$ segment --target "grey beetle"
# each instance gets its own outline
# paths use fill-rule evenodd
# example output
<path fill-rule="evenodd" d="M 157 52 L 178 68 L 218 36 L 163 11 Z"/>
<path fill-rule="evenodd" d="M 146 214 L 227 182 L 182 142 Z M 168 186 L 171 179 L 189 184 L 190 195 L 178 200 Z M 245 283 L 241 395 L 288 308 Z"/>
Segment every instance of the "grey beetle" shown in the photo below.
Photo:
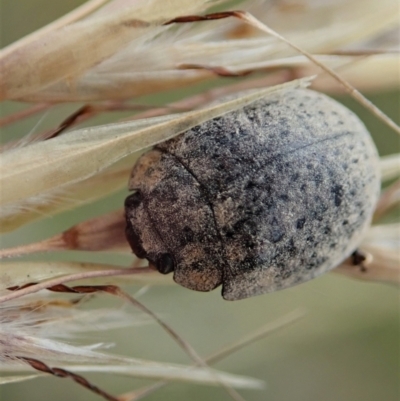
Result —
<path fill-rule="evenodd" d="M 127 238 L 135 254 L 140 258 L 145 258 L 161 273 L 173 273 L 175 281 L 185 287 L 199 291 L 210 291 L 222 284 L 222 294 L 225 300 L 236 300 L 285 288 L 311 279 L 335 267 L 357 248 L 370 222 L 380 189 L 380 182 L 377 150 L 364 125 L 351 111 L 325 95 L 306 89 L 285 91 L 256 102 L 242 109 L 211 120 L 159 145 L 141 157 L 133 169 L 128 188 L 136 191 L 125 200 Z"/>

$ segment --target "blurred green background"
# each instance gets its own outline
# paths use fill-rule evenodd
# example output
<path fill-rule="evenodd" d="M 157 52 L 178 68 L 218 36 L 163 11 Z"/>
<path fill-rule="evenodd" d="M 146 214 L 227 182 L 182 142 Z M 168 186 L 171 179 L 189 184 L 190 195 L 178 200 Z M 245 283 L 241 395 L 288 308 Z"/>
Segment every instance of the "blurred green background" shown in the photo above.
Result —
<path fill-rule="evenodd" d="M 356 281 L 331 273 L 319 279 L 288 290 L 233 303 L 223 301 L 218 290 L 206 294 L 189 291 L 176 285 L 151 288 L 140 300 L 161 316 L 202 355 L 206 356 L 273 320 L 299 307 L 305 308 L 308 312 L 304 319 L 236 353 L 215 366 L 220 369 L 265 380 L 267 387 L 262 391 L 241 391 L 247 401 L 396 401 L 400 399 L 400 338 L 399 291 L 393 287 Z M 190 363 L 188 356 L 155 324 L 140 327 L 120 329 L 105 333 L 95 332 L 84 340 L 94 342 L 111 341 L 117 343 L 112 352 L 123 355 L 169 362 Z M 83 2 L 78 0 L 62 1 L 41 0 L 29 1 L 1 0 L 1 25 L 2 47 L 62 15 Z M 126 193 L 121 192 L 93 205 L 82 207 L 77 211 L 66 213 L 59 217 L 35 223 L 2 238 L 2 247 L 46 237 L 79 221 L 121 207 Z M 96 400 L 100 399 L 70 381 L 50 377 L 27 382 L 7 385 L 0 388 L 1 401 L 27 400 L 31 401 L 44 400 Z M 176 383 L 172 384 L 148 397 L 148 401 L 219 400 L 231 400 L 221 388 Z M 370 129 L 382 155 L 400 151 L 399 138 L 353 101 L 343 97 L 342 101 L 357 112 Z M 76 110 L 76 106 L 61 106 L 55 113 L 36 116 L 2 131 L 3 139 L 24 135 L 34 129 L 38 131 L 54 126 L 72 110 Z M 119 394 L 139 387 L 149 381 L 105 375 L 85 374 L 87 378 L 113 394 Z M 398 91 L 369 95 L 370 99 L 398 122 L 400 106 Z M 7 103 L 2 106 L 2 114 L 21 109 L 22 105 Z M 104 122 L 104 118 L 118 119 L 122 114 L 114 113 L 98 119 L 95 123 Z M 119 308 L 119 301 L 102 298 L 101 302 Z M 156 103 L 167 101 L 166 97 L 148 98 L 142 100 Z"/>

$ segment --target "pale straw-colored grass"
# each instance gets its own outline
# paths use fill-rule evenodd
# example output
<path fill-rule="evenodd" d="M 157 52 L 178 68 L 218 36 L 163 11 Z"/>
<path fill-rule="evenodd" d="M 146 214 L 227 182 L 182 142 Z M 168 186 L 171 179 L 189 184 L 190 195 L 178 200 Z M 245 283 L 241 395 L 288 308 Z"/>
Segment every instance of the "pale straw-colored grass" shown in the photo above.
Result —
<path fill-rule="evenodd" d="M 29 103 L 24 111 L 2 118 L 0 125 L 8 126 L 45 110 L 50 113 L 62 102 L 88 104 L 51 131 L 33 133 L 25 139 L 13 139 L 3 145 L 0 166 L 0 228 L 2 233 L 10 233 L 34 221 L 49 219 L 61 213 L 98 200 L 125 187 L 133 163 L 148 148 L 207 120 L 244 106 L 273 92 L 312 84 L 313 88 L 330 93 L 347 92 L 396 133 L 400 133 L 399 127 L 360 93 L 398 87 L 399 50 L 392 44 L 398 30 L 398 4 L 396 0 L 300 1 L 236 1 L 233 14 L 232 3 L 221 1 L 167 0 L 119 0 L 111 1 L 91 0 L 77 10 L 3 49 L 0 54 L 0 98 Z M 115 286 L 130 283 L 149 285 L 171 284 L 170 278 L 151 271 L 133 257 L 125 240 L 122 208 L 116 204 L 116 211 L 78 224 L 49 238 L 0 250 L 0 283 L 0 369 L 11 374 L 0 380 L 0 384 L 26 380 L 50 373 L 74 379 L 106 399 L 135 400 L 155 391 L 169 381 L 185 381 L 222 386 L 234 399 L 242 399 L 233 388 L 261 388 L 260 381 L 214 370 L 208 366 L 211 362 L 247 344 L 247 339 L 226 350 L 217 358 L 202 359 L 177 333 L 152 312 Z M 394 154 L 381 159 L 384 190 L 376 211 L 375 219 L 360 248 L 366 253 L 365 271 L 354 266 L 350 260 L 342 264 L 336 271 L 361 279 L 400 285 L 399 221 L 381 222 L 400 205 L 400 155 Z M 104 330 L 136 323 L 142 324 L 155 319 L 193 359 L 192 367 L 122 357 L 103 352 L 104 343 L 87 346 L 69 345 L 67 340 L 95 326 Z M 156 384 L 115 398 L 85 381 L 77 372 L 94 372 L 162 379 Z M 48 260 L 29 260 L 32 254 L 59 251 L 113 252 L 130 258 L 130 266 Z M 136 103 L 137 97 L 185 87 L 200 82 L 212 82 L 213 88 L 162 106 L 149 108 Z M 142 315 L 128 316 L 126 311 L 95 309 L 88 314 L 78 308 L 94 292 L 114 294 L 141 310 Z M 110 110 L 132 110 L 129 120 L 84 128 L 74 126 Z M 294 313 L 261 331 L 264 335 L 297 319 L 300 313 Z M 73 301 L 54 291 L 75 293 L 78 297 Z M 225 86 L 225 76 L 237 79 Z M 32 367 L 45 373 L 32 374 Z M 229 93 L 229 100 L 217 100 Z M 250 92 L 238 93 L 246 89 L 257 89 Z"/>

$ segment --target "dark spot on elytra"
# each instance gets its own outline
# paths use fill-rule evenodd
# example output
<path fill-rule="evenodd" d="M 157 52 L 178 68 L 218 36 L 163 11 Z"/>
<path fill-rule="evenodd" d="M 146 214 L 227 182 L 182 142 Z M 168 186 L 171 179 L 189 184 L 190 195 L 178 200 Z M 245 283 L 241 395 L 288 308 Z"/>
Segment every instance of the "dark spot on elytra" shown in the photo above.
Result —
<path fill-rule="evenodd" d="M 299 173 L 295 173 L 293 174 L 292 174 L 290 178 L 292 182 L 293 180 L 293 182 L 296 181 L 297 181 L 300 176 L 300 175 Z"/>
<path fill-rule="evenodd" d="M 307 265 L 306 265 L 305 269 L 307 270 L 311 270 L 315 268 L 316 267 L 316 263 L 312 262 L 310 263 Z"/>
<path fill-rule="evenodd" d="M 331 189 L 331 191 L 334 196 L 334 203 L 336 207 L 339 207 L 341 205 L 344 193 L 343 186 L 341 185 L 334 185 Z"/>
<path fill-rule="evenodd" d="M 282 269 L 281 278 L 284 280 L 289 278 L 293 273 L 291 270 L 286 269 Z"/>
<path fill-rule="evenodd" d="M 314 175 L 314 181 L 317 187 L 323 182 L 323 178 L 322 174 L 318 173 Z"/>
<path fill-rule="evenodd" d="M 323 200 L 320 196 L 316 196 L 314 199 L 315 203 L 315 207 L 314 210 L 311 211 L 310 214 L 315 220 L 322 221 L 324 213 L 329 209 L 327 205 L 323 202 Z"/>
<path fill-rule="evenodd" d="M 220 130 L 224 128 L 225 124 L 222 122 L 222 118 L 220 117 L 218 117 L 213 120 L 212 119 L 213 125 L 215 128 Z"/>
<path fill-rule="evenodd" d="M 250 218 L 243 218 L 235 223 L 233 227 L 233 231 L 235 232 L 239 232 L 254 235 L 256 235 L 257 229 L 257 225 L 255 221 L 254 221 Z"/>
<path fill-rule="evenodd" d="M 253 181 L 249 180 L 251 181 L 248 181 L 245 187 L 245 189 L 250 190 L 248 189 L 258 188 L 259 186 L 259 184 L 257 182 Z"/>
<path fill-rule="evenodd" d="M 229 138 L 225 137 L 227 136 L 220 135 L 215 138 L 215 143 L 219 145 L 226 145 L 230 142 Z"/>
<path fill-rule="evenodd" d="M 325 226 L 324 230 L 323 231 L 324 234 L 327 235 L 331 233 L 332 231 L 330 227 L 329 226 Z"/>
<path fill-rule="evenodd" d="M 243 270 L 247 272 L 251 272 L 252 271 L 256 268 L 259 263 L 259 258 L 250 254 L 252 256 L 247 256 L 242 260 L 240 264 L 242 265 L 244 269 Z M 257 283 L 257 278 L 255 277 L 246 277 L 246 281 L 250 286 Z"/>
<path fill-rule="evenodd" d="M 261 216 L 264 212 L 264 208 L 262 207 L 258 207 L 254 210 L 253 214 L 256 216 Z"/>
<path fill-rule="evenodd" d="M 265 102 L 265 106 L 267 106 L 274 105 L 279 103 L 278 100 L 273 100 Z"/>
<path fill-rule="evenodd" d="M 204 144 L 200 146 L 201 151 L 204 153 L 206 153 L 208 150 L 208 145 L 206 144 Z"/>
<path fill-rule="evenodd" d="M 245 242 L 245 247 L 249 249 L 254 249 L 256 245 L 252 240 L 248 239 Z"/>
<path fill-rule="evenodd" d="M 311 235 L 306 238 L 306 242 L 310 244 L 314 243 L 315 239 L 314 240 L 314 236 Z"/>
<path fill-rule="evenodd" d="M 182 235 L 184 239 L 185 242 L 188 243 L 193 242 L 195 238 L 194 232 L 193 231 L 189 226 L 185 226 L 182 231 Z"/>
<path fill-rule="evenodd" d="M 285 234 L 280 228 L 273 228 L 271 234 L 271 242 L 274 243 L 280 242 L 283 238 Z"/>
<path fill-rule="evenodd" d="M 297 229 L 301 229 L 303 228 L 306 221 L 306 218 L 304 217 L 299 219 L 298 219 L 296 223 L 296 227 Z"/>
<path fill-rule="evenodd" d="M 187 270 L 189 271 L 200 272 L 204 271 L 204 265 L 202 261 L 196 261 L 187 266 Z"/>
<path fill-rule="evenodd" d="M 233 238 L 234 236 L 234 231 L 230 229 L 227 229 L 225 233 L 225 236 L 228 238 Z"/>
<path fill-rule="evenodd" d="M 294 244 L 294 241 L 292 237 L 289 242 L 285 248 L 285 252 L 290 256 L 295 256 L 296 252 L 297 252 L 297 248 Z"/>
<path fill-rule="evenodd" d="M 236 129 L 235 133 L 237 133 L 239 137 L 244 137 L 248 136 L 248 131 L 245 127 L 239 126 L 237 126 Z"/>

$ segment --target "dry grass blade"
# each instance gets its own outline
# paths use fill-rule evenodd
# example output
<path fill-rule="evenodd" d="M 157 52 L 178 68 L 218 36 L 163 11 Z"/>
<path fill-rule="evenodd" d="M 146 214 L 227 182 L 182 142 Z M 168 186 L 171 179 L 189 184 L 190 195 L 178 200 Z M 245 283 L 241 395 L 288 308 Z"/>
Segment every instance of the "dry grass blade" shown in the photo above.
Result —
<path fill-rule="evenodd" d="M 155 362 L 143 361 L 143 366 L 136 362 L 140 360 L 130 360 L 125 357 L 125 366 L 122 362 L 118 365 L 115 365 L 110 362 L 105 361 L 103 365 L 99 364 L 95 365 L 85 364 L 80 365 L 68 364 L 60 364 L 60 366 L 73 372 L 96 373 L 105 373 L 131 377 L 135 377 L 151 379 L 165 380 L 177 382 L 184 382 L 216 386 L 218 383 L 208 372 L 201 368 L 171 364 L 163 364 Z M 244 389 L 259 389 L 263 388 L 263 382 L 243 376 L 234 375 L 218 371 L 219 379 L 230 385 Z M 18 370 L 15 366 L 8 371 L 24 371 L 29 369 L 19 365 Z"/>
<path fill-rule="evenodd" d="M 59 29 L 64 26 L 65 26 L 85 17 L 107 2 L 109 0 L 90 0 L 85 3 L 64 16 L 29 35 L 13 43 L 0 51 L 0 59 L 11 53 L 16 51 L 21 48 L 22 48 L 55 30 Z"/>
<path fill-rule="evenodd" d="M 153 27 L 158 26 L 172 18 L 179 12 L 200 12 L 204 7 L 204 1 L 195 2 L 190 0 L 179 1 L 173 0 L 166 2 L 159 1 L 157 8 L 153 2 L 149 3 L 142 1 L 142 8 L 132 7 L 123 9 L 110 15 L 77 22 L 49 32 L 44 36 L 40 36 L 32 42 L 28 42 L 23 46 L 0 55 L 0 99 L 17 99 L 38 91 L 64 78 L 72 79 L 91 67 L 120 50 L 136 37 L 141 36 L 147 30 Z"/>
<path fill-rule="evenodd" d="M 98 364 L 83 363 L 78 365 L 69 363 L 69 364 L 58 362 L 60 369 L 68 370 L 73 376 L 74 372 L 90 372 L 109 373 L 118 375 L 166 380 L 170 381 L 191 382 L 200 384 L 213 385 L 218 385 L 219 379 L 227 384 L 240 388 L 246 388 L 257 389 L 262 388 L 263 384 L 261 381 L 241 376 L 221 372 L 214 370 L 213 372 L 218 375 L 218 380 L 211 374 L 205 369 L 174 364 L 161 363 L 136 359 L 120 358 L 110 355 L 91 352 L 92 358 L 82 347 L 81 349 L 88 361 L 92 360 Z M 2 372 L 25 371 L 30 370 L 26 365 L 14 364 L 8 367 L 4 366 Z M 49 352 L 43 352 L 42 356 L 50 361 L 56 361 L 57 357 L 64 361 L 66 353 L 56 352 L 50 357 Z M 63 347 L 62 343 L 55 343 L 54 346 L 68 350 L 67 346 Z M 43 363 L 34 358 L 25 357 L 25 360 L 36 361 L 38 364 Z M 37 369 L 51 374 L 44 365 L 42 369 Z M 73 351 L 78 353 L 81 348 L 77 347 Z M 69 359 L 75 359 L 72 354 Z M 38 345 L 45 346 L 44 342 Z M 19 357 L 17 361 L 22 359 L 24 357 Z"/>
<path fill-rule="evenodd" d="M 353 61 L 340 68 L 340 76 L 350 83 L 355 87 L 361 89 L 365 92 L 378 92 L 386 90 L 389 91 L 399 87 L 400 81 L 398 78 L 399 62 L 399 54 L 379 54 L 366 57 L 351 58 Z M 316 79 L 313 85 L 317 90 L 333 93 L 344 92 L 328 74 L 322 74 Z M 303 74 L 317 74 L 316 66 L 306 66 L 301 69 Z"/>
<path fill-rule="evenodd" d="M 386 156 L 380 158 L 381 173 L 381 177 L 383 182 L 388 181 L 392 179 L 400 176 L 400 154 L 399 153 Z"/>
<path fill-rule="evenodd" d="M 31 334 L 26 336 L 24 331 L 18 339 L 12 339 L 9 335 L 9 347 L 13 346 L 12 351 L 19 351 L 28 355 L 24 358 L 34 359 L 30 355 L 38 354 L 39 348 L 44 349 L 40 356 L 51 363 L 56 362 L 61 368 L 76 372 L 100 372 L 128 376 L 167 380 L 172 381 L 194 382 L 199 384 L 218 385 L 220 380 L 227 384 L 241 388 L 249 388 L 258 389 L 263 387 L 262 381 L 241 376 L 229 374 L 214 370 L 212 374 L 206 369 L 175 364 L 153 362 L 139 359 L 127 358 L 95 352 L 84 347 L 76 347 L 48 339 L 42 340 Z M 2 364 L 1 372 L 24 372 L 30 369 L 25 365 L 18 364 L 18 356 L 10 355 L 9 364 Z M 214 377 L 214 373 L 219 378 Z"/>
<path fill-rule="evenodd" d="M 15 383 L 33 379 L 37 378 L 41 376 L 40 374 L 35 374 L 37 375 L 28 375 L 10 376 L 0 377 L 0 385 L 4 384 Z"/>
<path fill-rule="evenodd" d="M 38 219 L 50 216 L 54 216 L 59 213 L 96 200 L 126 187 L 127 179 L 134 164 L 142 152 L 136 154 L 126 158 L 101 172 L 101 174 L 96 175 L 86 180 L 67 186 L 61 190 L 52 192 L 47 196 L 39 196 L 31 198 L 14 205 L 10 204 L 9 207 L 1 208 L 2 213 L 0 217 L 0 232 L 9 232 L 23 225 Z"/>
<path fill-rule="evenodd" d="M 17 99 L 42 89 L 51 84 L 68 76 L 72 76 L 81 73 L 101 60 L 110 56 L 118 49 L 127 44 L 132 36 L 142 34 L 144 30 L 151 27 L 150 23 L 135 19 L 131 16 L 124 17 L 119 15 L 100 21 L 89 21 L 77 23 L 52 32 L 36 41 L 27 45 L 25 49 L 7 54 L 0 59 L 0 99 Z M 23 63 L 23 59 L 31 61 L 31 68 L 27 68 L 27 64 Z M 85 43 L 84 49 L 81 43 Z M 24 56 L 19 55 L 23 51 Z M 74 55 L 72 61 L 70 55 Z"/>
<path fill-rule="evenodd" d="M 0 259 L 7 258 L 41 252 L 64 250 L 105 251 L 115 249 L 124 249 L 129 250 L 125 236 L 125 220 L 123 210 L 119 210 L 103 216 L 88 220 L 72 227 L 62 233 L 40 242 L 9 249 L 0 250 Z"/>
<path fill-rule="evenodd" d="M 28 285 L 22 287 L 0 297 L 0 304 L 32 294 L 34 294 L 42 290 L 64 284 L 73 281 L 83 280 L 101 277 L 111 277 L 123 275 L 134 275 L 143 273 L 146 269 L 128 268 L 113 268 L 109 266 L 109 268 L 95 270 L 93 271 L 80 271 L 79 273 L 64 275 L 61 277 L 55 278 L 41 282 L 37 284 L 28 281 Z M 153 272 L 149 268 L 148 272 Z"/>
<path fill-rule="evenodd" d="M 378 225 L 371 227 L 364 239 L 363 244 L 367 247 L 382 249 L 382 251 L 398 251 L 400 243 L 400 222 L 395 223 Z M 399 263 L 400 263 L 400 252 L 398 255 Z"/>
<path fill-rule="evenodd" d="M 211 374 L 204 369 L 188 366 L 184 367 L 167 363 L 165 367 L 169 367 L 169 371 L 158 368 L 157 363 L 152 364 L 150 363 L 147 369 L 141 367 L 110 365 L 106 366 L 92 365 L 82 366 L 84 365 L 69 365 L 68 368 L 75 372 L 86 372 L 115 374 L 130 377 L 138 377 L 156 379 L 165 379 L 170 381 L 195 383 L 216 386 L 220 385 L 221 380 L 227 385 L 243 389 L 262 389 L 265 385 L 259 380 L 253 379 L 248 377 L 235 375 L 213 370 L 217 374 L 218 380 Z"/>
<path fill-rule="evenodd" d="M 107 272 L 117 271 L 117 276 L 112 279 L 113 282 L 122 284 L 155 285 L 159 285 L 170 284 L 172 281 L 171 277 L 161 275 L 155 271 L 140 267 L 136 267 L 129 269 L 117 266 L 93 263 L 69 262 L 53 262 L 49 261 L 35 262 L 20 262 L 0 263 L 0 289 L 4 294 L 4 290 L 11 287 L 22 287 L 30 283 L 41 283 L 43 280 L 56 279 L 55 285 L 63 282 L 63 276 L 68 277 L 72 275 L 78 280 L 85 280 L 86 274 L 90 273 L 91 283 L 99 283 L 110 282 L 109 275 Z M 117 277 L 121 275 L 121 280 Z M 102 272 L 105 272 L 103 276 Z"/>
<path fill-rule="evenodd" d="M 208 21 L 203 24 L 191 24 L 183 29 L 175 29 L 168 26 L 151 28 L 146 35 L 133 39 L 117 53 L 81 74 L 61 80 L 41 90 L 25 96 L 22 100 L 43 102 L 88 101 L 111 99 L 122 99 L 179 87 L 203 80 L 210 80 L 219 75 L 235 75 L 240 76 L 249 72 L 272 67 L 284 68 L 284 64 L 279 66 L 279 60 L 295 57 L 298 53 L 275 37 L 264 37 L 251 27 L 244 27 L 242 22 L 226 20 L 218 24 Z M 372 0 L 353 0 L 345 3 L 307 2 L 295 12 L 288 11 L 280 2 L 265 1 L 243 1 L 239 3 L 243 8 L 299 47 L 315 55 L 338 51 L 344 47 L 368 40 L 397 23 L 397 3 L 393 0 L 383 0 L 379 4 Z M 383 80 L 388 85 L 397 83 L 396 64 L 378 64 L 380 68 L 386 66 L 387 71 L 379 75 L 378 80 Z M 348 75 L 362 85 L 358 88 L 372 85 L 367 73 L 364 77 L 364 68 L 359 67 L 358 74 Z M 307 75 L 307 70 L 293 66 L 296 77 Z M 376 50 L 384 51 L 385 42 L 381 42 Z M 191 17 L 185 21 L 194 22 L 201 17 Z M 173 19 L 178 22 L 184 22 L 185 16 Z M 184 15 L 184 9 L 180 9 L 180 15 Z M 217 13 L 220 17 L 228 14 Z M 332 69 L 336 66 L 328 64 Z"/>
<path fill-rule="evenodd" d="M 394 209 L 400 206 L 400 180 L 398 180 L 390 186 L 384 190 L 376 207 L 374 214 L 374 222 L 379 221 L 382 217 L 390 212 Z"/>

